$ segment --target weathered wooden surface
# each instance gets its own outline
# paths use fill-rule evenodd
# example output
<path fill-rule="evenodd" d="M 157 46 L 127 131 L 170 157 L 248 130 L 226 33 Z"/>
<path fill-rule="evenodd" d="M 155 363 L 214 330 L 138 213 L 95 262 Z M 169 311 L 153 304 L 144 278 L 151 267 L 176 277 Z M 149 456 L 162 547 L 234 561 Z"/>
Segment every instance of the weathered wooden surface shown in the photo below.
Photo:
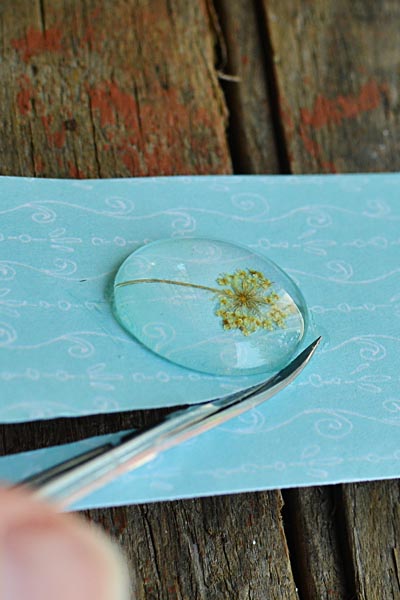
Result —
<path fill-rule="evenodd" d="M 344 514 L 343 524 L 345 531 L 347 545 L 350 551 L 349 562 L 352 567 L 357 598 L 361 600 L 378 599 L 387 600 L 400 598 L 400 482 L 386 481 L 388 482 L 373 482 L 363 485 L 354 484 L 342 487 Z"/>
<path fill-rule="evenodd" d="M 10 2 L 1 7 L 4 86 L 0 90 L 4 130 L 0 140 L 0 161 L 2 174 L 79 177 L 231 172 L 231 160 L 225 133 L 226 110 L 214 63 L 214 31 L 205 2 L 132 1 L 74 2 Z M 134 591 L 137 598 L 254 598 L 279 597 L 290 600 L 297 598 L 281 518 L 282 499 L 279 491 L 268 494 L 248 495 L 87 512 L 89 518 L 99 522 L 119 540 L 129 557 Z M 133 423 L 129 414 L 2 427 L 2 448 L 6 451 L 44 445 L 126 427 Z"/>
<path fill-rule="evenodd" d="M 286 491 L 284 495 L 288 513 L 286 517 L 287 525 L 286 529 L 288 537 L 292 563 L 294 567 L 296 580 L 302 597 L 309 599 L 320 599 L 349 600 L 355 597 L 352 574 L 348 575 L 347 550 L 342 530 L 345 525 L 341 522 L 342 513 L 338 497 L 338 488 L 330 487 L 313 487 Z"/>
<path fill-rule="evenodd" d="M 281 110 L 282 134 L 291 172 L 299 173 L 359 171 L 391 171 L 400 169 L 399 141 L 400 125 L 398 106 L 398 56 L 400 40 L 400 6 L 398 2 L 386 0 L 376 2 L 319 0 L 311 3 L 304 0 L 264 0 L 264 27 L 270 41 L 275 74 L 276 92 Z M 294 561 L 297 565 L 296 578 L 301 593 L 306 598 L 348 598 L 385 600 L 400 598 L 398 547 L 400 537 L 399 480 L 383 483 L 361 484 L 295 491 L 285 495 L 290 505 L 290 517 L 294 531 L 289 544 Z"/>
<path fill-rule="evenodd" d="M 0 174 L 64 177 L 97 177 L 192 173 L 229 173 L 232 161 L 237 172 L 322 172 L 399 169 L 399 127 L 397 90 L 400 7 L 396 1 L 302 0 L 198 0 L 101 0 L 52 0 L 4 0 L 0 6 L 1 37 L 1 102 Z M 226 599 L 381 600 L 400 598 L 400 550 L 399 485 L 398 481 L 296 490 L 282 493 L 272 492 L 88 511 L 89 518 L 100 523 L 123 545 L 131 566 L 133 591 L 138 599 Z M 122 428 L 152 420 L 154 415 L 136 413 L 1 427 L 0 445 L 3 453 Z M 228 137 L 225 131 L 227 120 L 226 102 L 230 113 Z M 218 14 L 225 43 L 214 20 Z M 224 75 L 238 75 L 239 81 L 228 81 Z M 219 50 L 226 45 L 227 57 Z"/>
<path fill-rule="evenodd" d="M 0 94 L 0 105 L 7 108 L 7 119 L 3 113 L 0 154 L 3 174 L 67 177 L 100 177 L 189 173 L 217 173 L 230 171 L 230 158 L 225 137 L 225 105 L 214 67 L 213 37 L 208 17 L 206 2 L 171 2 L 158 0 L 140 1 L 45 1 L 7 0 L 1 3 L 2 35 L 2 83 Z"/>
<path fill-rule="evenodd" d="M 271 99 L 273 95 L 272 83 L 269 78 L 270 66 L 266 52 L 268 39 L 263 36 L 261 16 L 256 3 L 245 0 L 217 0 L 216 5 L 218 11 L 221 30 L 223 35 L 220 54 L 220 78 L 229 107 L 230 118 L 229 123 L 229 139 L 235 171 L 242 173 L 276 173 L 280 170 L 276 131 L 279 121 L 273 119 L 275 106 Z"/>
<path fill-rule="evenodd" d="M 296 173 L 370 171 L 399 169 L 398 58 L 400 39 L 400 4 L 395 0 L 377 0 L 373 2 L 364 0 L 317 0 L 311 3 L 304 0 L 264 0 L 265 22 L 272 48 L 282 121 L 291 170 Z"/>
<path fill-rule="evenodd" d="M 293 581 L 280 517 L 281 501 L 279 495 L 251 494 L 241 495 L 127 507 L 124 511 L 113 509 L 106 511 L 91 511 L 91 518 L 100 523 L 116 537 L 127 551 L 133 578 L 133 590 L 138 598 L 155 599 L 162 598 L 186 600 L 191 599 L 252 599 L 263 600 L 267 598 L 298 599 Z"/>

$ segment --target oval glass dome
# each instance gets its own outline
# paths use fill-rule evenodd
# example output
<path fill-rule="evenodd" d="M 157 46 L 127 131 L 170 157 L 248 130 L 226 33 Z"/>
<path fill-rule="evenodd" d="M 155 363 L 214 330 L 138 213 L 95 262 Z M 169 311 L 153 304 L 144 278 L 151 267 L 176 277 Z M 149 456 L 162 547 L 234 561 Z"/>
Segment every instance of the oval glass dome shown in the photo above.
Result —
<path fill-rule="evenodd" d="M 114 284 L 114 314 L 124 328 L 149 349 L 168 360 L 187 368 L 215 375 L 244 375 L 265 372 L 273 372 L 283 367 L 290 359 L 304 336 L 307 322 L 307 309 L 301 292 L 289 276 L 270 260 L 244 247 L 227 242 L 197 238 L 174 238 L 154 242 L 139 248 L 126 259 L 118 270 Z"/>

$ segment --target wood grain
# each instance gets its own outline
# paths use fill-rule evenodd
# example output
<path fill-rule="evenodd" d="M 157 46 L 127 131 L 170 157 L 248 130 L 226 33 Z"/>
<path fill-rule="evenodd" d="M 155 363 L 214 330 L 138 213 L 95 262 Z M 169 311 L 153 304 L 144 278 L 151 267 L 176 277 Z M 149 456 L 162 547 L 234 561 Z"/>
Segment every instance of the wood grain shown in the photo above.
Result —
<path fill-rule="evenodd" d="M 267 58 L 266 53 L 268 40 L 263 37 L 260 28 L 260 15 L 255 2 L 244 0 L 217 0 L 216 5 L 225 42 L 225 52 L 222 52 L 221 63 L 222 74 L 220 76 L 229 107 L 230 118 L 229 123 L 229 137 L 232 156 L 236 173 L 279 173 L 279 160 L 275 128 L 277 124 L 273 119 L 273 105 L 271 106 L 271 93 Z M 231 81 L 228 76 L 234 76 Z"/>
<path fill-rule="evenodd" d="M 9 108 L 8 119 L 3 118 L 3 134 L 0 141 L 0 156 L 3 174 L 69 177 L 105 177 L 194 173 L 221 173 L 230 171 L 230 158 L 225 139 L 226 110 L 214 67 L 214 39 L 211 31 L 205 2 L 131 1 L 42 1 L 10 0 L 2 4 L 3 86 L 0 91 L 0 104 Z"/>
<path fill-rule="evenodd" d="M 347 541 L 343 533 L 343 512 L 341 503 L 339 486 L 324 486 L 289 490 L 283 493 L 287 505 L 286 520 L 286 529 L 295 577 L 301 596 L 310 600 L 352 600 L 356 597 L 355 592 L 356 587 L 353 580 L 354 572 L 351 566 L 353 557 L 349 555 Z"/>
<path fill-rule="evenodd" d="M 288 168 L 294 173 L 388 170 L 399 169 L 398 62 L 400 7 L 395 0 L 371 2 L 337 0 L 253 0 L 218 0 L 215 4 L 226 40 L 228 61 L 223 66 L 214 51 L 220 42 L 211 2 L 175 0 L 53 0 L 5 0 L 0 7 L 1 67 L 4 82 L 0 89 L 2 111 L 0 145 L 1 174 L 55 177 L 102 177 L 194 173 L 230 173 L 232 160 L 237 172 L 274 172 Z M 280 492 L 251 494 L 89 511 L 85 514 L 105 528 L 122 544 L 130 563 L 134 593 L 138 599 L 264 599 L 273 598 L 312 600 L 383 600 L 400 598 L 399 481 L 284 491 L 285 507 Z M 0 443 L 3 453 L 70 440 L 152 421 L 156 415 L 144 412 L 0 427 Z M 217 71 L 221 70 L 239 76 L 240 81 L 223 83 L 230 112 L 230 150 L 226 137 L 227 110 Z"/>
<path fill-rule="evenodd" d="M 1 174 L 54 177 L 109 177 L 193 173 L 230 173 L 231 159 L 225 132 L 227 113 L 215 66 L 215 28 L 209 18 L 209 5 L 205 1 L 165 0 L 71 0 L 67 2 L 44 0 L 3 1 L 0 11 L 2 85 L 0 91 L 2 111 L 0 145 Z M 90 511 L 85 515 L 99 523 L 119 541 L 129 558 L 135 599 L 161 599 L 279 598 L 293 600 L 297 598 L 281 517 L 282 498 L 279 492 L 272 492 Z M 4 426 L 0 428 L 1 450 L 9 453 L 128 427 L 137 422 L 151 422 L 157 415 L 148 413 L 141 414 L 100 415 L 87 418 Z"/>
<path fill-rule="evenodd" d="M 342 487 L 345 519 L 343 523 L 351 555 L 358 600 L 364 600 L 376 599 L 383 600 L 400 600 L 400 573 L 399 569 L 400 531 L 400 481 L 389 481 L 347 485 Z"/>
<path fill-rule="evenodd" d="M 263 52 L 271 52 L 268 28 L 255 20 L 262 17 L 255 2 L 249 9 L 249 3 L 238 0 L 231 2 L 227 0 L 219 3 L 220 16 L 225 35 L 230 72 L 237 72 L 241 78 L 239 83 L 227 83 L 227 95 L 232 121 L 240 124 L 236 136 L 231 136 L 232 153 L 235 158 L 234 167 L 237 172 L 249 172 L 255 174 L 267 172 L 285 172 L 288 164 L 291 169 L 293 163 L 287 158 L 288 144 L 283 134 L 285 130 L 281 119 L 279 126 L 272 119 L 280 118 L 284 110 L 281 105 L 275 106 L 276 84 L 273 57 L 270 53 L 263 57 Z M 331 487 L 284 491 L 285 507 L 284 516 L 292 569 L 301 598 L 313 600 L 333 599 L 350 600 L 353 596 L 353 584 L 348 579 L 342 555 L 343 548 L 336 521 L 335 490 Z M 259 99 L 261 92 L 270 105 L 269 111 L 260 111 Z M 241 65 L 240 56 L 249 56 L 249 64 Z M 275 153 L 275 159 L 266 163 L 272 149 Z M 249 135 L 254 139 L 252 144 L 246 143 Z M 254 84 L 253 73 L 258 80 Z"/>
<path fill-rule="evenodd" d="M 319 0 L 314 2 L 303 0 L 265 0 L 266 28 L 271 40 L 281 114 L 292 172 L 298 173 L 371 171 L 394 170 L 399 167 L 398 55 L 400 40 L 400 4 L 394 0 L 379 0 L 375 2 Z"/>
<path fill-rule="evenodd" d="M 294 586 L 280 516 L 281 502 L 279 494 L 268 495 L 262 494 L 240 494 L 234 497 L 229 496 L 129 507 L 124 510 L 91 511 L 91 517 L 112 533 L 127 551 L 133 580 L 133 589 L 137 598 L 199 599 L 203 600 L 238 599 L 264 600 L 268 598 L 298 599 Z"/>
<path fill-rule="evenodd" d="M 400 41 L 400 5 L 395 1 L 383 0 L 374 3 L 321 0 L 311 3 L 306 0 L 264 0 L 265 35 L 270 39 L 284 138 L 291 170 L 295 173 L 370 171 L 391 171 L 400 169 L 399 141 L 400 127 L 398 104 L 398 53 Z M 329 489 L 298 490 L 286 497 L 290 506 L 289 522 L 294 523 L 290 546 L 301 593 L 307 598 L 355 598 L 365 600 L 398 599 L 400 595 L 398 561 L 399 517 L 399 481 L 368 484 L 355 484 Z"/>

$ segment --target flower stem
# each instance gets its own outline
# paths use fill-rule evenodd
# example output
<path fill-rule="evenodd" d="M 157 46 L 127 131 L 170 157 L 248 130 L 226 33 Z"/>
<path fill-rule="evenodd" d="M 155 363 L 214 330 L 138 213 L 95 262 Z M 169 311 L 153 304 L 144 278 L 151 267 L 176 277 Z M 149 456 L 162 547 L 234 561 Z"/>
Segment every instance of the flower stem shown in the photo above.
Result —
<path fill-rule="evenodd" d="M 180 286 L 194 288 L 208 291 L 220 294 L 222 291 L 212 287 L 187 282 L 183 282 L 165 279 L 148 278 L 146 279 L 129 280 L 122 282 L 116 284 L 116 287 L 122 287 L 142 283 L 163 283 Z"/>

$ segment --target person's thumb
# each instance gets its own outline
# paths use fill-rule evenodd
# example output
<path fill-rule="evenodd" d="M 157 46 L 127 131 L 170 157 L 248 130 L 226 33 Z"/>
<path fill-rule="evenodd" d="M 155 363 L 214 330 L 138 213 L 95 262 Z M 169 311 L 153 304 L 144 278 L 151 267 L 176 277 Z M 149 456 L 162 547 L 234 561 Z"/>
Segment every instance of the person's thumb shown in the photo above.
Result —
<path fill-rule="evenodd" d="M 53 507 L 33 499 L 31 495 L 20 490 L 9 490 L 2 488 L 0 492 L 0 600 L 91 600 L 127 600 L 129 588 L 126 565 L 119 553 L 111 542 L 104 534 L 76 516 L 69 514 L 60 514 Z"/>

